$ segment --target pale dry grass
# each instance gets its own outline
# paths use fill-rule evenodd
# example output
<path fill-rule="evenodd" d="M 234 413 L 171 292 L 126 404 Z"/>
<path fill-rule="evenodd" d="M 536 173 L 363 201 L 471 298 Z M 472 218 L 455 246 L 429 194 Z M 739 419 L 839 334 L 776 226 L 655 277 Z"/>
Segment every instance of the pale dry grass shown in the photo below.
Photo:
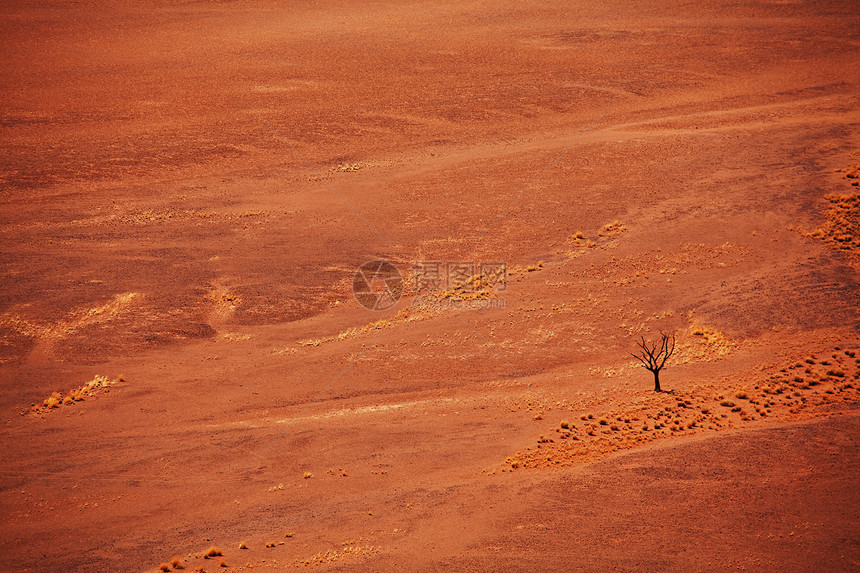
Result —
<path fill-rule="evenodd" d="M 88 398 L 92 398 L 103 392 L 107 392 L 111 386 L 124 381 L 124 377 L 122 376 L 112 379 L 102 375 L 95 375 L 94 378 L 80 386 L 71 390 L 65 395 L 58 391 L 54 392 L 40 404 L 33 404 L 28 411 L 21 412 L 24 414 L 28 412 L 32 414 L 42 414 L 62 406 L 68 406 Z"/>

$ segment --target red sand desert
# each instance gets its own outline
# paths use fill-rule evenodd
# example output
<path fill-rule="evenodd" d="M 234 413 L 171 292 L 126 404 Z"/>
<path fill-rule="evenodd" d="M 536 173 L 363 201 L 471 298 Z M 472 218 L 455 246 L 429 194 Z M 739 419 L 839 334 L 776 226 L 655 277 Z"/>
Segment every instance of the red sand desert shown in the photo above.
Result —
<path fill-rule="evenodd" d="M 2 83 L 0 185 L 1 567 L 2 571 L 844 571 L 860 569 L 860 338 L 858 332 L 860 249 L 860 14 L 854 1 L 806 2 L 372 2 L 4 3 L 0 9 Z M 663 332 L 677 340 L 655 393 L 651 376 L 631 355 L 642 337 L 653 341 Z M 356 280 L 356 269 L 373 260 L 390 261 L 392 273 Z"/>

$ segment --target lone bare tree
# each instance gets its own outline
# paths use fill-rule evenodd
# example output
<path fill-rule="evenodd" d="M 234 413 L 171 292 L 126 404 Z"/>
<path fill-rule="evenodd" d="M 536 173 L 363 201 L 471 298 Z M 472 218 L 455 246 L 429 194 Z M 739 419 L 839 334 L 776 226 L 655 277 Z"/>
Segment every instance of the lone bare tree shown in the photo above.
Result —
<path fill-rule="evenodd" d="M 646 369 L 653 373 L 656 392 L 661 392 L 659 377 L 659 373 L 675 349 L 675 338 L 674 334 L 670 336 L 661 332 L 661 339 L 659 345 L 655 343 L 646 342 L 644 336 L 637 345 L 641 350 L 632 356 L 641 362 Z"/>

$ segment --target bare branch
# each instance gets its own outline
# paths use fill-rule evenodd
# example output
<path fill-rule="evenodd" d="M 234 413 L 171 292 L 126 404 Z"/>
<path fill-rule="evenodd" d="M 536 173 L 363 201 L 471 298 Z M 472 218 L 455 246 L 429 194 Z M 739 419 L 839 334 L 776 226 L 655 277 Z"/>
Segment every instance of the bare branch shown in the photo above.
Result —
<path fill-rule="evenodd" d="M 653 373 L 655 381 L 655 390 L 659 392 L 661 391 L 659 383 L 659 372 L 665 365 L 669 357 L 674 353 L 675 347 L 675 335 L 668 335 L 660 331 L 661 336 L 659 342 L 646 342 L 643 335 L 637 345 L 641 352 L 632 354 L 646 369 Z"/>

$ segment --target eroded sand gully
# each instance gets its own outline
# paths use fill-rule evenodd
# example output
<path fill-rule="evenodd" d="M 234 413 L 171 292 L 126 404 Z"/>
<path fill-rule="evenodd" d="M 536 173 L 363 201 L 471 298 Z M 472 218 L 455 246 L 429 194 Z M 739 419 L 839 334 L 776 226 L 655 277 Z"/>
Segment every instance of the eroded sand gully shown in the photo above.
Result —
<path fill-rule="evenodd" d="M 858 209 L 858 15 L 853 2 L 641 5 L 566 2 L 416 5 L 320 3 L 306 7 L 227 3 L 37 6 L 17 2 L 0 7 L 4 51 L 0 148 L 0 448 L 0 571 L 363 570 L 371 571 L 854 570 L 860 566 L 858 339 L 860 216 Z M 393 262 L 409 280 L 417 261 L 506 264 L 504 290 L 478 273 L 425 293 L 407 280 L 402 300 L 381 313 L 364 309 L 352 295 L 356 268 L 380 257 Z M 674 333 L 677 347 L 661 376 L 665 393 L 653 393 L 650 375 L 630 356 L 638 339 Z"/>

